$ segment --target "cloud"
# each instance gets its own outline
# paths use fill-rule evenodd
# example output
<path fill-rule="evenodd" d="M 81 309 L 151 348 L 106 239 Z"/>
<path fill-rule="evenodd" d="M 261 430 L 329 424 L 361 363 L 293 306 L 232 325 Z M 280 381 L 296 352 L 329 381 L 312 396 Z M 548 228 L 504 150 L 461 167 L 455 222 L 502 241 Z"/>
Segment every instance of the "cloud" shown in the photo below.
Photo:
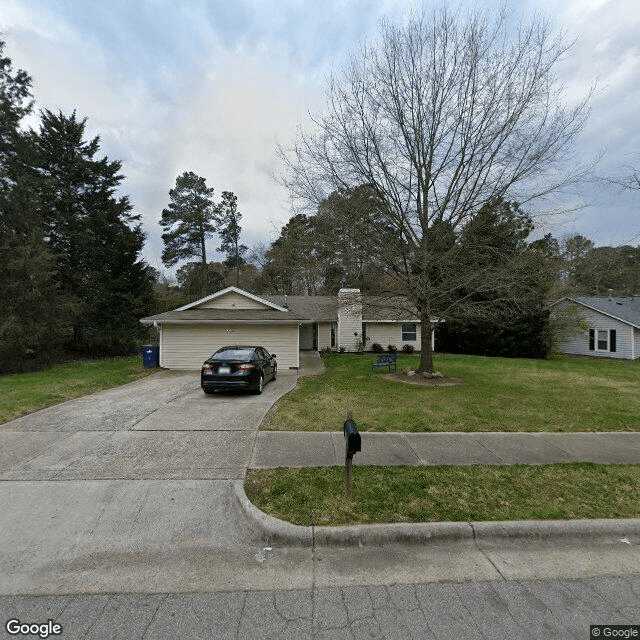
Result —
<path fill-rule="evenodd" d="M 339 66 L 364 37 L 375 38 L 381 16 L 398 19 L 415 4 L 410 0 L 331 0 L 321 3 L 304 0 L 260 1 L 156 0 L 93 2 L 82 0 L 3 0 L 0 28 L 7 43 L 7 55 L 33 76 L 34 92 L 40 106 L 88 117 L 88 135 L 101 135 L 103 154 L 123 162 L 124 189 L 143 218 L 148 239 L 144 254 L 153 266 L 161 267 L 160 215 L 177 176 L 187 169 L 201 174 L 219 195 L 225 189 L 237 194 L 247 245 L 274 236 L 290 215 L 287 196 L 271 177 L 280 171 L 274 140 L 289 143 L 298 124 L 307 124 L 307 110 L 322 111 L 324 79 L 332 66 Z M 640 147 L 640 135 L 635 119 L 640 98 L 640 4 L 635 0 L 570 0 L 560 5 L 554 0 L 532 0 L 514 5 L 513 10 L 550 14 L 556 28 L 566 27 L 569 37 L 579 37 L 572 55 L 559 70 L 571 100 L 583 96 L 597 77 L 599 89 L 592 102 L 592 117 L 576 150 L 585 159 L 607 150 L 603 167 L 610 172 L 630 161 Z M 615 208 L 607 206 L 612 197 L 595 194 L 593 208 L 581 218 L 590 229 L 624 230 L 640 230 L 640 224 L 633 220 L 633 203 L 617 199 Z M 482 5 L 493 11 L 495 3 L 485 0 Z"/>
<path fill-rule="evenodd" d="M 307 107 L 318 103 L 323 76 L 333 60 L 363 35 L 393 3 L 373 2 L 335 2 L 319 3 L 284 1 L 276 5 L 257 1 L 221 2 L 159 0 L 155 2 L 112 1 L 108 3 L 48 2 L 41 0 L 8 0 L 0 26 L 5 32 L 12 58 L 31 73 L 39 106 L 88 117 L 87 135 L 101 135 L 103 152 L 122 161 L 126 182 L 123 187 L 142 216 L 148 239 L 146 255 L 156 267 L 162 250 L 158 220 L 177 175 L 188 169 L 204 176 L 219 195 L 222 190 L 233 190 L 238 196 L 249 243 L 276 233 L 288 217 L 287 197 L 271 177 L 280 170 L 275 152 L 275 138 L 287 139 L 297 123 L 304 121 Z"/>

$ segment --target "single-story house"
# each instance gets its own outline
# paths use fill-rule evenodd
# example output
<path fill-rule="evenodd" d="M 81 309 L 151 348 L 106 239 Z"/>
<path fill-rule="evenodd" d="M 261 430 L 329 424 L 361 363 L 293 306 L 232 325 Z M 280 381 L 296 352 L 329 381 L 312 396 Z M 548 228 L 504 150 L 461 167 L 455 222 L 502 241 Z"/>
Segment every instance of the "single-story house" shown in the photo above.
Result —
<path fill-rule="evenodd" d="M 392 343 L 400 349 L 407 343 L 420 350 L 420 325 L 418 313 L 403 297 L 388 298 L 363 296 L 359 289 L 341 289 L 337 296 L 258 296 L 231 286 L 180 308 L 141 319 L 142 324 L 157 326 L 160 336 L 160 366 L 171 369 L 198 369 L 205 360 L 220 347 L 231 344 L 254 344 L 263 346 L 277 356 L 280 369 L 299 367 L 299 350 L 343 349 L 348 352 L 358 351 L 360 342 L 369 346 L 377 342 L 385 348 Z"/>
<path fill-rule="evenodd" d="M 633 360 L 640 357 L 640 297 L 565 297 L 551 305 L 552 316 L 568 309 L 574 309 L 588 328 L 580 331 L 571 339 L 559 347 L 562 352 L 570 354 L 627 359 Z"/>

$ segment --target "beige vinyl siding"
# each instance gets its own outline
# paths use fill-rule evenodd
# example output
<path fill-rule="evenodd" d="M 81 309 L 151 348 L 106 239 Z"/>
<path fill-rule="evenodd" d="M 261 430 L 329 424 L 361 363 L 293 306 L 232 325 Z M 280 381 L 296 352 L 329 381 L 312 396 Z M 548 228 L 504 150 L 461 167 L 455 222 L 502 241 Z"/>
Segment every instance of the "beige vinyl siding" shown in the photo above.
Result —
<path fill-rule="evenodd" d="M 318 349 L 320 350 L 328 348 L 331 348 L 331 323 L 318 323 Z"/>
<path fill-rule="evenodd" d="M 567 354 L 626 359 L 632 359 L 633 327 L 616 319 L 599 312 L 568 301 L 561 301 L 556 307 L 564 306 L 568 304 L 573 307 L 578 307 L 581 316 L 590 329 L 601 330 L 616 330 L 616 352 L 592 350 L 589 349 L 589 331 L 579 331 L 573 339 L 559 346 L 560 351 Z"/>
<path fill-rule="evenodd" d="M 268 306 L 234 292 L 230 292 L 219 297 L 210 300 L 196 307 L 203 309 L 207 308 L 214 309 L 260 309 L 271 308 Z"/>
<path fill-rule="evenodd" d="M 161 326 L 161 341 L 160 366 L 170 369 L 183 370 L 199 370 L 203 362 L 222 346 L 235 344 L 258 345 L 265 347 L 268 351 L 277 355 L 279 369 L 297 368 L 299 364 L 298 325 L 238 325 L 234 326 L 216 325 L 196 325 L 166 324 Z"/>
<path fill-rule="evenodd" d="M 416 329 L 416 341 L 402 341 L 402 323 L 389 322 L 385 323 L 366 322 L 367 344 L 367 350 L 370 350 L 373 343 L 379 343 L 386 350 L 389 344 L 394 345 L 400 350 L 404 344 L 408 344 L 413 345 L 416 351 L 420 351 L 420 323 L 415 321 Z"/>

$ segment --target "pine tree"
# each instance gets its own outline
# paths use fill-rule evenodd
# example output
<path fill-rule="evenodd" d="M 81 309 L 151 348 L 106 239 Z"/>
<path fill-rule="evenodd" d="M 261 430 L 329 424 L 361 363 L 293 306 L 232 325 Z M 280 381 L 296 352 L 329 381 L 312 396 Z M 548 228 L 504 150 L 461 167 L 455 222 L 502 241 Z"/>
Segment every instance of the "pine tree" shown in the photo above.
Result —
<path fill-rule="evenodd" d="M 170 202 L 167 208 L 163 210 L 160 223 L 165 232 L 162 236 L 165 246 L 162 256 L 163 263 L 170 268 L 179 262 L 193 257 L 200 258 L 201 264 L 206 264 L 207 260 L 206 249 L 206 239 L 214 235 L 216 231 L 216 208 L 213 202 L 213 188 L 207 188 L 205 179 L 192 172 L 186 172 L 176 178 L 175 188 L 169 191 Z"/>
<path fill-rule="evenodd" d="M 218 206 L 219 223 L 222 225 L 219 232 L 222 242 L 218 250 L 227 254 L 225 265 L 235 270 L 236 274 L 236 286 L 239 286 L 240 272 L 240 268 L 244 263 L 244 255 L 247 251 L 248 247 L 240 242 L 241 227 L 239 223 L 242 217 L 240 213 L 237 209 L 237 197 L 231 192 L 225 190 L 222 194 L 222 200 Z"/>
<path fill-rule="evenodd" d="M 138 319 L 154 305 L 151 270 L 139 257 L 145 239 L 139 221 L 140 216 L 132 213 L 132 206 L 127 196 L 118 197 L 115 193 L 123 179 L 120 162 L 95 157 L 100 147 L 99 137 L 85 141 L 86 119 L 79 120 L 74 112 L 70 117 L 46 110 L 42 114 L 42 123 L 36 139 L 42 222 L 49 247 L 55 256 L 60 290 L 77 304 L 73 320 L 73 334 L 68 346 L 76 351 L 93 355 L 118 355 L 133 351 L 139 330 Z"/>
<path fill-rule="evenodd" d="M 32 148 L 29 135 L 20 131 L 20 125 L 24 117 L 32 112 L 31 79 L 23 70 L 14 71 L 10 58 L 3 57 L 4 43 L 0 41 L 0 274 L 0 372 L 28 370 L 48 363 L 57 355 L 67 331 L 70 306 L 57 287 L 55 280 L 55 260 L 44 240 L 39 216 L 40 204 L 35 186 L 37 177 L 32 170 Z"/>

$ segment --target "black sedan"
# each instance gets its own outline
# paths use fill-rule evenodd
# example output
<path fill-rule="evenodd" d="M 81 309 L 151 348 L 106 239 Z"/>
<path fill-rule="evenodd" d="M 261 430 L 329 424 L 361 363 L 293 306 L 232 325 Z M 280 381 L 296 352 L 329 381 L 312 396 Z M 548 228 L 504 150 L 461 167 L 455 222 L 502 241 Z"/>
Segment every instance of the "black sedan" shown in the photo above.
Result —
<path fill-rule="evenodd" d="M 248 389 L 258 394 L 262 393 L 265 382 L 277 379 L 277 366 L 275 354 L 270 354 L 265 348 L 258 346 L 226 346 L 219 349 L 208 359 L 204 362 L 201 372 L 201 387 L 205 393 L 210 394 L 217 389 Z"/>

